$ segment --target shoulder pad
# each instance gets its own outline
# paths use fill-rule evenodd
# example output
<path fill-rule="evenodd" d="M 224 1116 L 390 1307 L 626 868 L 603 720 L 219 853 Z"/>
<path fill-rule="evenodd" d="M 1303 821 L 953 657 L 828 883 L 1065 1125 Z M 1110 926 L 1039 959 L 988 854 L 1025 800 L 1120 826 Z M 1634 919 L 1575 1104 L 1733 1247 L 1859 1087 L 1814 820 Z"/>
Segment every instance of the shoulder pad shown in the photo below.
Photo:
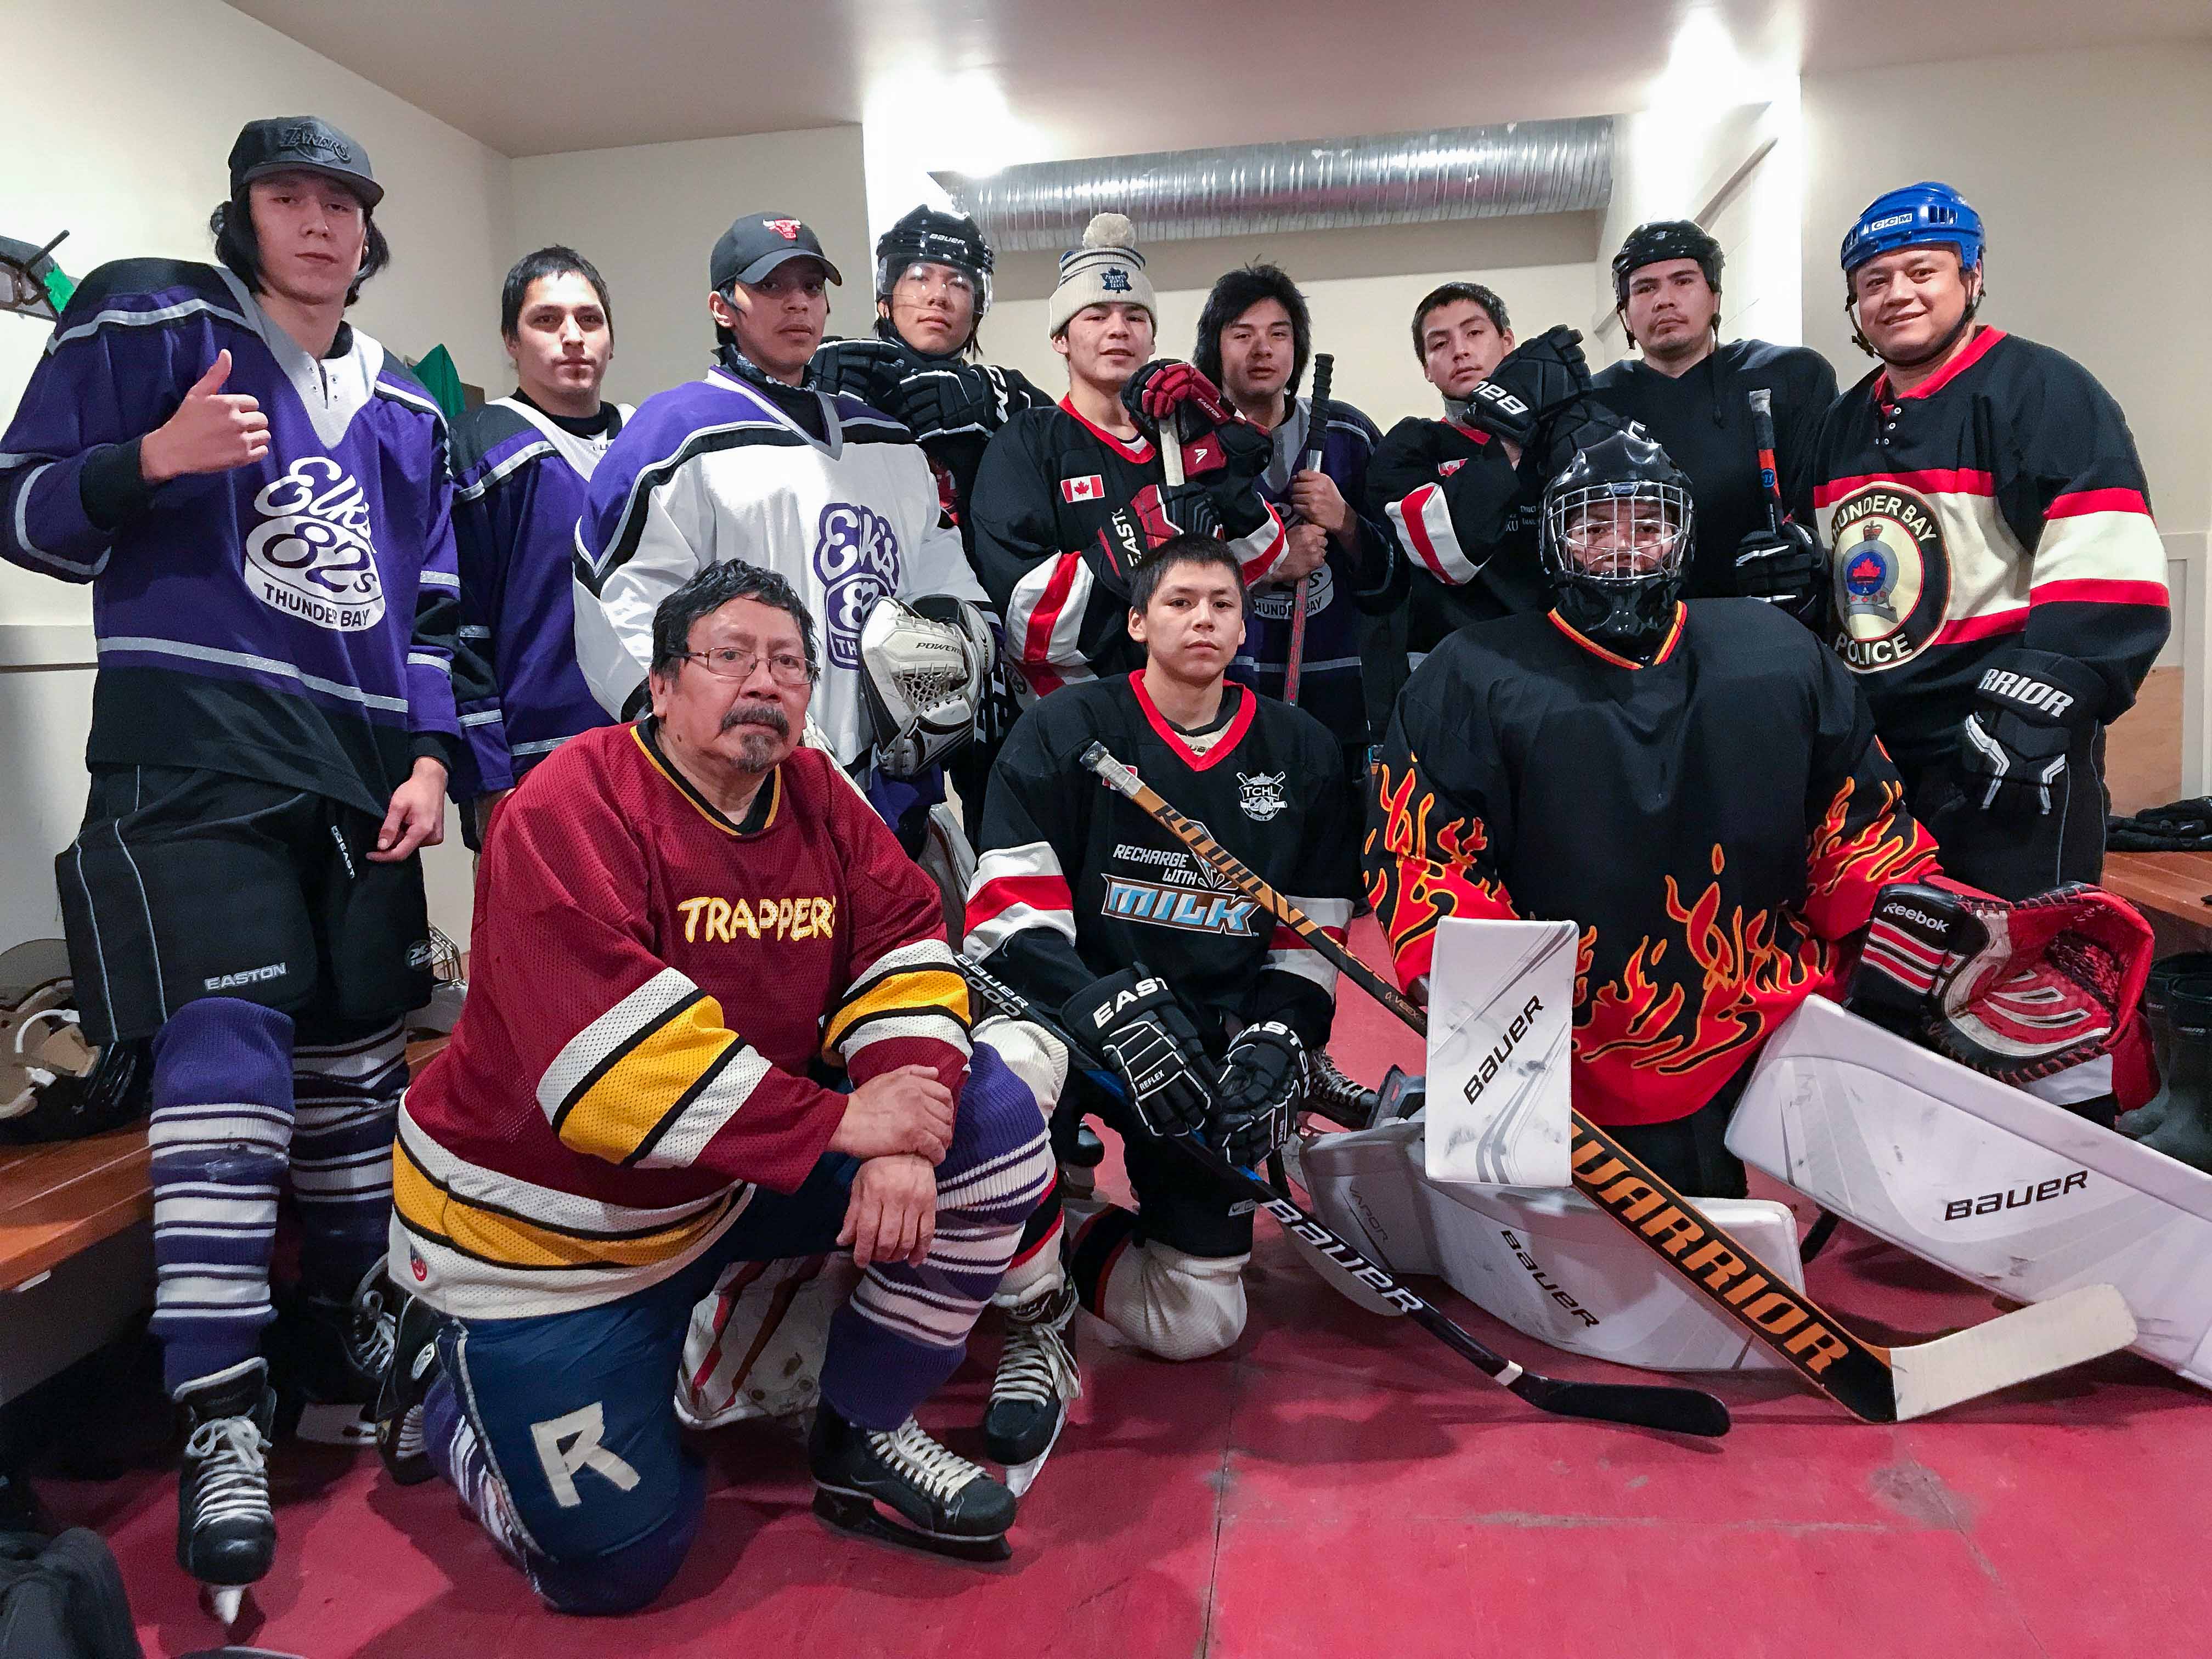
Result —
<path fill-rule="evenodd" d="M 468 483 L 471 475 L 496 453 L 509 448 L 518 438 L 544 439 L 544 434 L 520 411 L 500 402 L 489 402 L 467 410 L 451 424 L 453 470 L 456 483 Z"/>
<path fill-rule="evenodd" d="M 107 263 L 96 268 L 78 284 L 56 328 L 57 339 L 92 331 L 103 325 L 174 325 L 198 314 L 214 313 L 240 325 L 246 325 L 232 289 L 217 267 L 200 263 L 155 258 L 137 258 Z"/>

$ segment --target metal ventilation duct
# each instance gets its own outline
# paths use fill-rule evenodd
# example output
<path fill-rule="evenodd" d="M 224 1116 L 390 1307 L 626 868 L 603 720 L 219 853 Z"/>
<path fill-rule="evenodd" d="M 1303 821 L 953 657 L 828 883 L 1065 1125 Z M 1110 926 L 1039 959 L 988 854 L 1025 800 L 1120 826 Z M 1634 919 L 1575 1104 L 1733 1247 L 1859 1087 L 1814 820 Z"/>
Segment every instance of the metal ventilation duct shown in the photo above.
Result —
<path fill-rule="evenodd" d="M 1316 142 L 1284 143 L 1027 164 L 976 179 L 945 172 L 933 175 L 1001 251 L 1063 250 L 1075 244 L 1091 216 L 1100 210 L 1127 213 L 1146 241 L 1315 230 L 1601 209 L 1611 195 L 1612 118 L 1594 117 Z"/>

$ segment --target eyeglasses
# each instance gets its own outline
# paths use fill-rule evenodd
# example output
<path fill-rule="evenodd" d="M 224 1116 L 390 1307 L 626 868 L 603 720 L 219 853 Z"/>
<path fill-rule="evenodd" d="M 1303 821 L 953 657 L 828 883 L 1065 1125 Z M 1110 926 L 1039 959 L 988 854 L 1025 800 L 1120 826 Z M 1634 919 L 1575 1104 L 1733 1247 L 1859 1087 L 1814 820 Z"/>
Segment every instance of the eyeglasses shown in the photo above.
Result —
<path fill-rule="evenodd" d="M 682 653 L 685 659 L 700 660 L 708 672 L 720 678 L 740 684 L 748 680 L 763 659 L 760 653 L 727 647 Z M 814 669 L 804 656 L 783 652 L 766 657 L 772 679 L 781 687 L 794 688 L 809 684 L 816 678 Z"/>

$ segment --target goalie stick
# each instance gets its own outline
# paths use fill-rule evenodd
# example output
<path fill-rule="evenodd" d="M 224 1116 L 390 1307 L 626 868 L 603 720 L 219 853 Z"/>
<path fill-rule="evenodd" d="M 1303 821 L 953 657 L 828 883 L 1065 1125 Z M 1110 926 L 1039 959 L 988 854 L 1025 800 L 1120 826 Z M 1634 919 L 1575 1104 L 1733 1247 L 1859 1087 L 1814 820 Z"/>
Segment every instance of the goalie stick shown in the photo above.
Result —
<path fill-rule="evenodd" d="M 1730 1425 L 1727 1408 L 1719 1400 L 1699 1390 L 1666 1385 L 1597 1383 L 1553 1378 L 1529 1371 L 1476 1340 L 1426 1299 L 1352 1249 L 1289 1196 L 1286 1182 L 1279 1187 L 1234 1165 L 1212 1149 L 1188 1135 L 1170 1139 L 1216 1176 L 1239 1187 L 1278 1222 L 1401 1310 L 1503 1387 L 1540 1410 L 1558 1415 L 1709 1437 L 1725 1435 Z M 1047 1015 L 969 957 L 961 953 L 954 959 L 974 990 L 999 1012 L 1036 1024 L 1057 1037 L 1085 1069 L 1111 1073 L 1111 1069 L 1056 1018 Z"/>
<path fill-rule="evenodd" d="M 1866 1422 L 1902 1422 L 2111 1352 L 2136 1340 L 2136 1323 L 2118 1291 L 2108 1284 L 2087 1285 L 1926 1343 L 1891 1348 L 1863 1341 L 1700 1212 L 1601 1129 L 1575 1112 L 1571 1118 L 1571 1165 L 1575 1188 L 1813 1385 Z M 1272 915 L 1418 1033 L 1427 1034 L 1426 1013 L 1175 808 L 1097 741 L 1082 751 L 1081 763 L 1184 842 L 1212 871 Z"/>
<path fill-rule="evenodd" d="M 1322 468 L 1333 379 L 1334 357 L 1332 354 L 1317 354 L 1314 359 L 1315 375 L 1309 411 L 1309 422 L 1299 470 L 1318 471 Z M 1310 574 L 1300 576 L 1294 584 L 1283 701 L 1294 707 L 1297 703 L 1302 676 L 1307 623 L 1307 606 Z"/>

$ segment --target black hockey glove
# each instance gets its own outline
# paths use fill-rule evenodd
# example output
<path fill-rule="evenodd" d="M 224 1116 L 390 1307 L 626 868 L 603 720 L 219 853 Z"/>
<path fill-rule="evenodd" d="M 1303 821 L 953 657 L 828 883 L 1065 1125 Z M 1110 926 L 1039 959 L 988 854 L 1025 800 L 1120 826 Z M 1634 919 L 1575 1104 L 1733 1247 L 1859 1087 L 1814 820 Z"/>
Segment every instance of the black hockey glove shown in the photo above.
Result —
<path fill-rule="evenodd" d="M 927 443 L 933 440 L 966 434 L 988 436 L 1004 424 L 1008 410 L 1004 376 L 996 369 L 955 362 L 915 369 L 890 390 L 883 410 L 908 427 L 918 441 Z"/>
<path fill-rule="evenodd" d="M 1468 419 L 1479 428 L 1524 448 L 1531 442 L 1545 414 L 1589 389 L 1591 379 L 1578 331 L 1557 325 L 1541 335 L 1515 348 L 1468 397 Z"/>
<path fill-rule="evenodd" d="M 1978 926 L 1958 892 L 1923 883 L 1893 883 L 1880 889 L 1842 1003 L 1845 1009 L 1910 1039 L 1921 1041 L 1936 1004 L 1939 977 L 1960 940 L 1977 947 L 1981 940 Z"/>
<path fill-rule="evenodd" d="M 1586 393 L 1571 398 L 1543 416 L 1533 441 L 1524 448 L 1519 476 L 1522 487 L 1535 495 L 1572 461 L 1579 452 L 1632 428 L 1632 424 Z"/>
<path fill-rule="evenodd" d="M 1158 1137 L 1194 1132 L 1207 1124 L 1212 1104 L 1197 1032 L 1163 980 L 1148 975 L 1140 966 L 1103 978 L 1067 1000 L 1060 1013 L 1075 1035 L 1109 1060 L 1123 1082 L 1132 1106 L 1145 1130 Z"/>
<path fill-rule="evenodd" d="M 1762 599 L 1801 617 L 1822 592 L 1827 572 L 1826 555 L 1815 537 L 1796 520 L 1784 518 L 1778 531 L 1756 530 L 1747 534 L 1737 545 L 1734 560 L 1736 589 L 1739 595 Z"/>
<path fill-rule="evenodd" d="M 830 339 L 817 349 L 810 362 L 811 388 L 830 394 L 842 393 L 855 396 L 886 414 L 894 412 L 887 406 L 897 385 L 908 372 L 908 356 L 896 344 L 876 338 Z"/>
<path fill-rule="evenodd" d="M 2054 808 L 2054 793 L 2066 783 L 2067 752 L 2073 739 L 2095 721 L 2104 691 L 2100 678 L 2073 659 L 2050 653 L 2021 649 L 1992 660 L 1976 685 L 1975 706 L 1962 726 L 1960 758 L 1970 799 L 1983 811 L 2005 819 L 2048 815 Z"/>
<path fill-rule="evenodd" d="M 1243 1168 L 1255 1164 L 1279 1149 L 1290 1137 L 1293 1111 L 1303 1096 L 1307 1065 L 1305 1048 L 1296 1032 L 1279 1022 L 1271 1021 L 1246 1026 L 1231 1043 L 1225 1055 L 1209 1136 L 1230 1161 Z"/>
<path fill-rule="evenodd" d="M 1161 421 L 1172 416 L 1178 419 L 1177 432 L 1186 441 L 1231 420 L 1233 412 L 1218 388 L 1204 374 L 1186 362 L 1158 358 L 1139 367 L 1121 388 L 1121 400 L 1142 433 L 1153 442 L 1158 440 Z"/>

